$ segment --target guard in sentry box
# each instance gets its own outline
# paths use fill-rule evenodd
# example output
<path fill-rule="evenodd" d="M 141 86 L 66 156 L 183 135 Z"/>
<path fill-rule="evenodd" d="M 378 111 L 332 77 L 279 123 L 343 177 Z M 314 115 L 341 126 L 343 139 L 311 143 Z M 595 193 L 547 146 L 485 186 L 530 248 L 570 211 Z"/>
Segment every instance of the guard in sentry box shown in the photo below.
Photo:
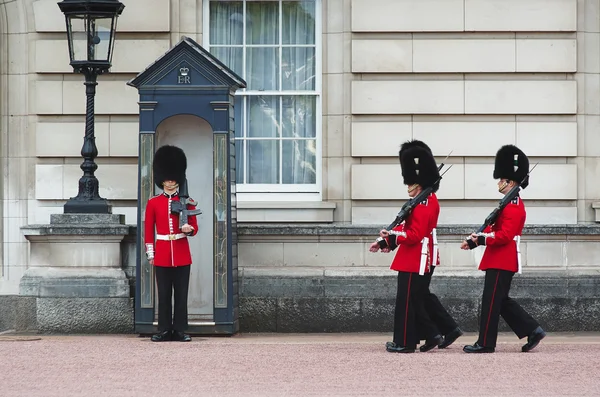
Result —
<path fill-rule="evenodd" d="M 196 214 L 195 203 L 187 197 L 186 173 L 187 161 L 185 154 L 180 147 L 165 145 L 156 150 L 153 162 L 154 183 L 163 190 L 163 193 L 153 197 L 147 203 L 145 214 L 145 225 L 144 229 L 146 254 L 150 264 L 154 266 L 157 284 L 158 300 L 158 333 L 152 336 L 151 340 L 155 342 L 172 341 L 191 342 L 191 337 L 185 333 L 188 323 L 187 306 L 190 272 L 192 261 L 188 238 L 197 234 L 198 227 L 196 215 L 190 215 L 187 223 L 180 225 L 181 213 L 173 209 L 181 207 L 180 202 L 184 202 L 184 212 Z M 175 302 L 172 308 L 172 296 Z"/>

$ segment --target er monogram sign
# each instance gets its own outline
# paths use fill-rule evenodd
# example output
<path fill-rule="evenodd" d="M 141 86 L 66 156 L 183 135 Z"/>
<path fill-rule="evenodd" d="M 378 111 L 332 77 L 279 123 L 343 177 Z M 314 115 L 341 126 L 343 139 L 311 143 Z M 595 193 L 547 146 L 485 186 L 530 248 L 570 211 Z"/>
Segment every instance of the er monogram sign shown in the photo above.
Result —
<path fill-rule="evenodd" d="M 179 69 L 179 71 L 177 81 L 178 84 L 191 84 L 191 77 L 189 73 L 190 71 L 188 67 L 184 66 Z"/>

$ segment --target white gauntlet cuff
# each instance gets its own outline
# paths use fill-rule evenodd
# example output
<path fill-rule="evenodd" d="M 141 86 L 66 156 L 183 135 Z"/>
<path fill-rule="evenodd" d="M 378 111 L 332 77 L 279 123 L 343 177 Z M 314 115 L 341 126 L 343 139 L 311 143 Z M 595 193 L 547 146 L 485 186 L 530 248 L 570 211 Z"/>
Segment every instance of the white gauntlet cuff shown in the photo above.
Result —
<path fill-rule="evenodd" d="M 153 244 L 146 244 L 146 251 L 147 259 L 150 260 L 154 259 L 154 249 Z"/>
<path fill-rule="evenodd" d="M 392 235 L 401 236 L 405 238 L 407 237 L 406 232 L 402 231 L 396 231 L 392 230 L 388 232 L 390 233 L 388 234 Z"/>

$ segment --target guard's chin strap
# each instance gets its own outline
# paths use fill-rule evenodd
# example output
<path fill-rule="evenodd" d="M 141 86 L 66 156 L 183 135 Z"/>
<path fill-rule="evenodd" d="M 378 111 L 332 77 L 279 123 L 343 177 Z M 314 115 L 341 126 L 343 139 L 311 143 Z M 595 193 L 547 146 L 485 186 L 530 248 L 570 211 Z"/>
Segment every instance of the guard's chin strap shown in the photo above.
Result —
<path fill-rule="evenodd" d="M 170 194 L 165 191 L 164 194 L 166 196 L 170 198 L 171 198 L 178 195 L 180 193 L 177 191 L 173 192 L 175 193 Z"/>
<path fill-rule="evenodd" d="M 416 184 L 414 184 L 410 186 L 408 190 L 408 193 L 410 193 L 416 189 L 418 189 L 416 188 L 420 185 Z"/>

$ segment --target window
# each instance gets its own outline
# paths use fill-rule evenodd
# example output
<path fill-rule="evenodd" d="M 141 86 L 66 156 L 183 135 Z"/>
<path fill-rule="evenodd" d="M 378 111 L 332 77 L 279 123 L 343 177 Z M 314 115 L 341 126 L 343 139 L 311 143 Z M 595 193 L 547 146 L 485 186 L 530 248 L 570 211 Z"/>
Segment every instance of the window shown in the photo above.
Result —
<path fill-rule="evenodd" d="M 225 64 L 246 80 L 248 87 L 237 92 L 236 109 L 236 140 L 237 180 L 239 192 L 319 192 L 320 174 L 321 77 L 320 52 L 320 30 L 317 18 L 319 0 L 288 1 L 281 0 L 261 1 L 205 1 L 205 14 L 208 18 L 204 33 L 205 47 Z"/>

